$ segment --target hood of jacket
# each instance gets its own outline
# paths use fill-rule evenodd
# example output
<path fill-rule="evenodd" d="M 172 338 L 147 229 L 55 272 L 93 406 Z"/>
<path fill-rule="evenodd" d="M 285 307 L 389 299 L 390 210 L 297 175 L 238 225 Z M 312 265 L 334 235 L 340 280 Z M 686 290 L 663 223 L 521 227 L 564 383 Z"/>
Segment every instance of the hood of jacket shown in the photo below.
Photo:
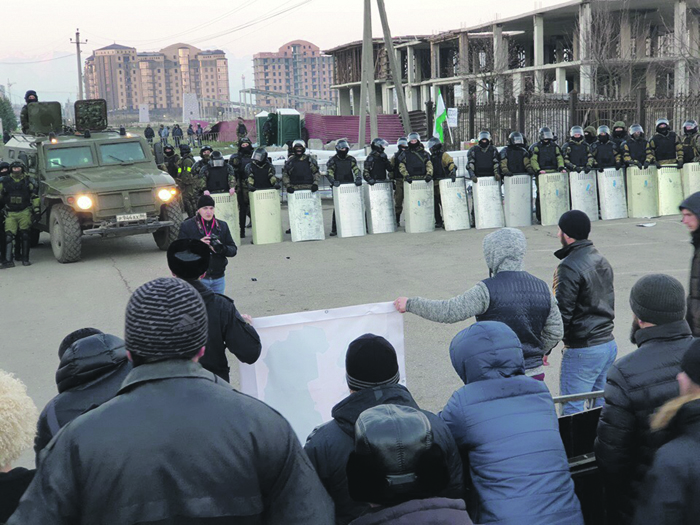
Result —
<path fill-rule="evenodd" d="M 659 408 L 652 418 L 651 423 L 651 430 L 658 431 L 668 428 L 676 433 L 680 433 L 684 427 L 691 426 L 700 426 L 700 393 L 681 396 L 671 399 Z"/>
<path fill-rule="evenodd" d="M 522 231 L 514 228 L 502 228 L 486 236 L 483 241 L 483 252 L 486 263 L 490 271 L 494 274 L 503 271 L 522 271 L 523 267 L 523 262 L 527 245 L 526 239 Z"/>
<path fill-rule="evenodd" d="M 121 338 L 107 334 L 96 334 L 77 341 L 66 350 L 61 359 L 56 375 L 56 382 L 59 393 L 84 385 L 119 368 L 127 362 L 125 343 Z"/>
<path fill-rule="evenodd" d="M 506 378 L 525 374 L 525 366 L 521 343 L 513 330 L 503 323 L 492 321 L 478 322 L 463 330 L 455 336 L 450 345 L 450 356 L 453 367 L 465 385 L 479 381 Z"/>
<path fill-rule="evenodd" d="M 691 195 L 682 201 L 679 207 L 679 210 L 687 209 L 694 214 L 700 219 L 700 191 Z"/>
<path fill-rule="evenodd" d="M 402 385 L 396 384 L 394 385 L 382 386 L 360 390 L 350 395 L 336 405 L 332 410 L 332 416 L 342 430 L 347 434 L 354 438 L 355 434 L 355 424 L 361 413 L 368 409 L 379 405 L 392 404 L 403 406 L 408 406 L 419 410 L 419 408 L 409 391 Z"/>

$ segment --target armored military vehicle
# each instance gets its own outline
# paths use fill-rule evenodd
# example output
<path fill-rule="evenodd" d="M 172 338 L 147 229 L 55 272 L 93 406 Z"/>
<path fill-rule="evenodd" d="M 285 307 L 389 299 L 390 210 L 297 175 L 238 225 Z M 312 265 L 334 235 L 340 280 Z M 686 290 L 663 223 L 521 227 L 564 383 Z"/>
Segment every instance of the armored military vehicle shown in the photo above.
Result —
<path fill-rule="evenodd" d="M 61 263 L 80 261 L 82 237 L 87 236 L 113 237 L 152 233 L 158 247 L 163 251 L 177 238 L 183 217 L 181 200 L 174 179 L 157 168 L 151 151 L 145 139 L 108 128 L 106 102 L 101 99 L 76 101 L 75 106 L 76 130 L 64 128 L 61 116 L 61 105 L 56 102 L 36 102 L 28 105 L 30 133 L 13 135 L 0 154 L 5 161 L 22 160 L 33 177 L 37 179 L 40 187 L 41 217 L 33 230 L 33 243 L 38 242 L 39 231 L 49 232 L 54 256 Z"/>

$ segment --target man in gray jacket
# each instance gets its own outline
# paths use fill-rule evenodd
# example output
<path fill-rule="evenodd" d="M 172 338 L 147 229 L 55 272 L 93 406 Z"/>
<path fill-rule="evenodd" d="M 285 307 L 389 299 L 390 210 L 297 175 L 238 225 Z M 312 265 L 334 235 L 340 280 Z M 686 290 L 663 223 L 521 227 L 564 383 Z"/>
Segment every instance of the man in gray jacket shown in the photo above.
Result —
<path fill-rule="evenodd" d="M 490 272 L 490 277 L 478 283 L 464 293 L 449 300 L 430 300 L 418 297 L 411 298 L 399 297 L 395 302 L 396 309 L 401 313 L 410 312 L 433 321 L 445 323 L 455 323 L 475 317 L 477 321 L 500 321 L 507 325 L 516 333 L 522 344 L 525 361 L 526 374 L 540 380 L 544 380 L 544 365 L 550 352 L 563 337 L 563 323 L 556 300 L 545 282 L 523 270 L 523 261 L 526 250 L 526 238 L 520 230 L 512 228 L 504 228 L 485 236 L 483 243 L 484 257 Z"/>

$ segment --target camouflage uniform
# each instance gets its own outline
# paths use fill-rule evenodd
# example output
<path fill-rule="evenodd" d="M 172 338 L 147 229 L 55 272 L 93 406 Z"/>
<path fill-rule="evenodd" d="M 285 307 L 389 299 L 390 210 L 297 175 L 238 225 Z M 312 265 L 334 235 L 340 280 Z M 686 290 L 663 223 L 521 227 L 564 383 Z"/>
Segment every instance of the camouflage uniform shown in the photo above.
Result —
<path fill-rule="evenodd" d="M 684 135 L 682 142 L 683 152 L 683 162 L 686 163 L 697 162 L 700 155 L 698 145 L 698 134 L 696 133 L 694 134 L 688 134 Z"/>
<path fill-rule="evenodd" d="M 201 173 L 206 166 L 207 166 L 209 162 L 209 158 L 201 158 L 200 160 L 196 161 L 194 165 L 192 167 L 192 173 L 193 173 L 198 176 L 201 176 Z"/>
<path fill-rule="evenodd" d="M 635 165 L 640 168 L 647 167 L 650 165 L 656 163 L 648 141 L 642 136 L 638 139 L 636 139 L 631 135 L 622 145 L 623 162 L 628 166 Z"/>
<path fill-rule="evenodd" d="M 343 158 L 336 154 L 329 159 L 327 163 L 327 171 L 326 176 L 331 186 L 346 184 L 354 184 L 357 186 L 362 186 L 362 174 L 357 164 L 356 158 L 348 154 Z M 336 235 L 337 230 L 336 221 L 335 208 L 332 215 L 332 220 L 331 235 Z"/>
<path fill-rule="evenodd" d="M 177 175 L 175 179 L 180 189 L 184 206 L 188 217 L 194 217 L 197 210 L 197 202 L 204 188 L 203 179 L 192 172 L 192 168 L 195 162 L 191 154 L 186 154 L 179 160 Z"/>
<path fill-rule="evenodd" d="M 320 179 L 320 174 L 318 164 L 314 158 L 306 154 L 300 156 L 292 155 L 286 161 L 282 171 L 283 175 L 283 183 L 286 188 L 292 187 L 295 190 L 311 190 L 313 185 L 317 186 Z M 308 166 L 309 173 L 311 174 L 312 183 L 304 182 L 299 182 L 299 166 L 304 166 Z"/>
<path fill-rule="evenodd" d="M 0 195 L 5 206 L 5 225 L 6 261 L 3 265 L 2 269 L 14 267 L 13 256 L 14 240 L 21 235 L 23 263 L 25 266 L 29 265 L 30 229 L 34 220 L 40 214 L 40 201 L 38 195 L 39 187 L 37 181 L 25 173 L 22 165 L 22 171 L 18 174 L 14 171 L 0 180 Z M 21 165 L 19 162 L 13 162 L 12 166 Z"/>
<path fill-rule="evenodd" d="M 594 162 L 589 145 L 586 143 L 585 138 L 582 137 L 578 142 L 572 138 L 562 146 L 562 152 L 565 167 L 571 172 L 579 172 L 583 170 L 587 172 L 591 171 Z"/>
<path fill-rule="evenodd" d="M 400 153 L 398 157 L 399 171 L 405 181 L 432 179 L 433 173 L 433 166 L 429 155 L 420 143 L 414 150 L 410 148 Z M 423 167 L 419 166 L 422 162 Z"/>
<path fill-rule="evenodd" d="M 256 165 L 255 161 L 248 164 L 245 169 L 245 173 L 247 177 L 247 184 L 250 189 L 261 189 L 259 190 L 271 189 L 278 185 L 279 188 L 279 182 L 276 176 L 276 172 L 275 167 L 271 163 L 267 162 L 262 166 Z"/>
<path fill-rule="evenodd" d="M 676 164 L 681 168 L 683 164 L 683 145 L 675 132 L 669 131 L 667 135 L 663 135 L 658 133 L 653 136 L 649 142 L 649 145 L 658 165 L 671 165 Z"/>
<path fill-rule="evenodd" d="M 403 182 L 403 176 L 399 169 L 398 157 L 404 150 L 399 149 L 389 160 L 390 178 L 394 179 L 395 193 L 394 197 L 395 203 L 396 224 L 399 225 L 399 221 L 403 208 L 404 193 Z"/>
<path fill-rule="evenodd" d="M 168 173 L 175 179 L 177 179 L 180 160 L 180 158 L 178 154 L 175 153 L 169 156 L 164 154 L 164 159 L 163 163 L 156 166 L 161 170 Z"/>

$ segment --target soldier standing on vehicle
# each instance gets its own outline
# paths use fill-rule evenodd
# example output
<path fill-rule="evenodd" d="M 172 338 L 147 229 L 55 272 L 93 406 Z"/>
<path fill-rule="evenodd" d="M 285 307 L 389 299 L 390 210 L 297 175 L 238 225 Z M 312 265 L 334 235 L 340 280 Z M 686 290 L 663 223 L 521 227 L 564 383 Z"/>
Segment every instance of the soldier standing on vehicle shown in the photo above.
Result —
<path fill-rule="evenodd" d="M 403 207 L 404 190 L 403 185 L 403 176 L 400 171 L 398 159 L 401 154 L 408 149 L 408 142 L 406 137 L 400 137 L 397 142 L 398 151 L 393 155 L 389 162 L 390 167 L 391 177 L 394 181 L 395 197 L 394 195 L 395 201 L 396 225 L 398 226 Z"/>
<path fill-rule="evenodd" d="M 430 152 L 430 157 L 433 168 L 434 182 L 434 202 L 435 224 L 436 228 L 443 228 L 443 222 L 440 203 L 441 205 L 439 181 L 449 177 L 454 183 L 456 180 L 456 168 L 453 159 L 447 152 L 443 152 L 443 145 L 438 137 L 432 137 L 428 143 L 428 148 Z"/>
<path fill-rule="evenodd" d="M 0 269 L 14 268 L 14 244 L 15 240 L 22 245 L 22 265 L 27 266 L 31 265 L 29 260 L 30 244 L 30 229 L 33 223 L 38 222 L 40 215 L 40 203 L 38 195 L 39 188 L 37 182 L 26 173 L 24 164 L 20 161 L 14 161 L 10 166 L 11 173 L 0 180 L 0 193 L 6 209 L 5 230 L 5 262 Z"/>
<path fill-rule="evenodd" d="M 205 145 L 200 150 L 200 160 L 196 161 L 192 168 L 192 172 L 196 175 L 200 175 L 203 168 L 210 162 L 210 156 L 214 150 L 211 146 Z"/>
<path fill-rule="evenodd" d="M 5 239 L 5 226 L 4 199 L 0 198 L 0 266 L 6 262 L 5 255 L 6 248 Z M 10 171 L 11 172 L 9 163 L 5 162 L 0 162 L 0 182 L 5 177 L 10 175 Z"/>
<path fill-rule="evenodd" d="M 237 196 L 239 211 L 240 237 L 245 239 L 245 228 L 251 226 L 250 221 L 246 226 L 246 220 L 250 218 L 249 204 L 249 200 L 245 170 L 246 167 L 252 160 L 253 149 L 251 140 L 245 136 L 238 139 L 238 151 L 230 157 L 229 162 L 232 166 L 234 170 L 237 183 Z"/>
<path fill-rule="evenodd" d="M 204 194 L 209 195 L 213 193 L 223 193 L 227 192 L 231 195 L 235 195 L 236 180 L 234 171 L 230 164 L 226 163 L 222 153 L 218 151 L 214 151 L 209 159 L 208 163 L 201 170 L 199 175 L 205 187 Z"/>
<path fill-rule="evenodd" d="M 564 144 L 562 148 L 562 152 L 565 166 L 570 172 L 582 172 L 589 173 L 593 165 L 593 159 L 591 155 L 590 149 L 584 138 L 584 132 L 581 126 L 573 126 L 570 131 L 570 140 Z"/>
<path fill-rule="evenodd" d="M 153 146 L 153 140 L 155 136 L 155 133 L 150 124 L 148 124 L 144 131 L 144 136 L 146 139 L 149 145 Z"/>
<path fill-rule="evenodd" d="M 680 169 L 683 165 L 683 147 L 681 142 L 676 133 L 671 130 L 668 119 L 661 118 L 656 121 L 656 133 L 651 139 L 649 144 L 652 152 L 656 160 L 657 167 L 664 165 L 677 165 Z"/>
<path fill-rule="evenodd" d="M 26 103 L 22 108 L 20 114 L 20 121 L 22 132 L 26 134 L 30 131 L 29 126 L 28 105 L 32 103 L 38 102 L 38 97 L 36 91 L 32 90 L 28 90 L 25 94 L 24 98 Z"/>
<path fill-rule="evenodd" d="M 348 154 L 350 149 L 347 140 L 343 139 L 337 142 L 335 147 L 336 151 L 336 155 L 332 156 L 327 163 L 327 178 L 331 186 L 339 187 L 342 184 L 354 184 L 359 187 L 362 186 L 362 177 L 355 157 Z M 332 236 L 337 235 L 336 218 L 334 208 L 332 219 L 332 226 L 330 234 Z"/>
<path fill-rule="evenodd" d="M 192 168 L 194 164 L 194 160 L 189 146 L 181 143 L 180 148 L 181 157 L 178 164 L 177 176 L 175 179 L 180 189 L 185 210 L 188 218 L 192 217 L 196 214 L 197 208 L 197 202 L 203 189 L 203 180 L 192 173 Z"/>

